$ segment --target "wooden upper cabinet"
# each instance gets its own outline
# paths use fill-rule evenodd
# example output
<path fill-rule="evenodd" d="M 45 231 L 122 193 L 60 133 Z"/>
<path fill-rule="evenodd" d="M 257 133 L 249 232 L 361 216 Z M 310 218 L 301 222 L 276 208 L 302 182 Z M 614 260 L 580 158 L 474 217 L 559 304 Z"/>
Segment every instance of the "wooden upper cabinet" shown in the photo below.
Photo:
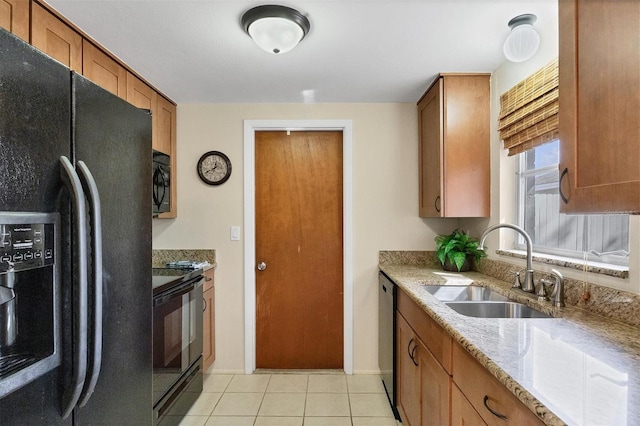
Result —
<path fill-rule="evenodd" d="M 157 122 L 157 115 L 155 114 L 157 105 L 157 92 L 134 75 L 128 71 L 126 80 L 127 88 L 127 93 L 126 100 L 133 105 L 139 108 L 149 109 L 152 113 L 152 145 L 154 149 L 156 144 Z"/>
<path fill-rule="evenodd" d="M 30 26 L 29 7 L 29 0 L 0 0 L 0 26 L 10 32 L 28 42 L 29 42 L 29 30 Z"/>
<path fill-rule="evenodd" d="M 74 71 L 82 74 L 82 46 L 83 40 L 82 36 L 69 26 L 41 6 L 34 2 L 32 6 L 31 44 L 48 55 L 62 63 Z"/>
<path fill-rule="evenodd" d="M 440 74 L 418 103 L 419 127 L 419 152 L 420 180 L 419 213 L 421 217 L 488 217 L 490 213 L 490 74 Z"/>
<path fill-rule="evenodd" d="M 176 106 L 161 96 L 157 96 L 157 107 L 155 113 L 157 116 L 158 129 L 156 135 L 156 141 L 154 141 L 154 149 L 165 153 L 172 156 L 174 155 L 173 148 L 175 146 L 176 132 L 175 124 L 176 122 Z"/>
<path fill-rule="evenodd" d="M 561 197 L 560 210 L 566 213 L 609 212 L 640 212 L 640 45 L 638 41 L 640 24 L 640 1 L 559 0 L 559 107 L 560 157 L 559 165 Z"/>
<path fill-rule="evenodd" d="M 83 40 L 83 75 L 95 83 L 112 93 L 123 99 L 127 99 L 127 70 L 112 58 L 86 40 Z"/>

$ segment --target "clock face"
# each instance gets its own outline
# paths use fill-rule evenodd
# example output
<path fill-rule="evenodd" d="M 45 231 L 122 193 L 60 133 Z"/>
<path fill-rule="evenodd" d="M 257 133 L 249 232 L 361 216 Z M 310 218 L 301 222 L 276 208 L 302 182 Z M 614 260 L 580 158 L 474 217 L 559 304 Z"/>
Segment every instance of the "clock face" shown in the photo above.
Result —
<path fill-rule="evenodd" d="M 200 177 L 205 183 L 212 185 L 218 185 L 227 181 L 231 173 L 231 163 L 228 157 L 223 153 L 216 151 L 212 151 L 204 154 L 200 159 L 198 163 L 197 170 Z"/>

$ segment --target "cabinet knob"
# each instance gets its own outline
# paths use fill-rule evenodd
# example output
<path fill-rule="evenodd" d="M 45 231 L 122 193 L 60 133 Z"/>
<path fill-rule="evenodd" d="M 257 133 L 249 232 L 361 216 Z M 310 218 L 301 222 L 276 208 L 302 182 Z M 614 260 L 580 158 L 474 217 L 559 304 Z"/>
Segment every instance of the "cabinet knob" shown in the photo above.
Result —
<path fill-rule="evenodd" d="M 441 198 L 440 195 L 438 195 L 435 200 L 434 205 L 436 212 L 440 213 L 441 209 L 440 208 L 440 202 Z"/>
<path fill-rule="evenodd" d="M 257 267 L 258 271 L 263 271 L 267 268 L 267 264 L 263 261 L 259 263 L 258 263 Z"/>

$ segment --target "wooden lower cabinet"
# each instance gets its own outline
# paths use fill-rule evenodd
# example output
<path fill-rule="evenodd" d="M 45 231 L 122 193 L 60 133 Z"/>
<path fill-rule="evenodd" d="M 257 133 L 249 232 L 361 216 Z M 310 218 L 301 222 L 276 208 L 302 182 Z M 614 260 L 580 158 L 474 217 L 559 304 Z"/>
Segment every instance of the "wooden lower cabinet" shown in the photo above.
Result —
<path fill-rule="evenodd" d="M 413 357 L 417 346 L 416 338 L 415 334 L 404 318 L 396 312 L 396 340 L 397 344 L 396 348 L 397 378 L 397 407 L 404 424 L 409 425 L 419 425 L 421 420 L 420 393 L 420 375 L 418 366 Z"/>
<path fill-rule="evenodd" d="M 543 425 L 542 421 L 459 344 L 412 299 L 402 290 L 398 288 L 396 318 L 396 402 L 403 424 L 411 426 L 440 426 L 445 425 L 460 426 L 489 425 Z"/>
<path fill-rule="evenodd" d="M 453 379 L 456 385 L 482 418 L 489 425 L 541 425 L 545 424 L 519 400 L 460 345 L 456 343 L 453 347 Z"/>
<path fill-rule="evenodd" d="M 214 274 L 214 269 L 210 269 L 204 272 L 205 281 L 203 291 L 204 304 L 203 317 L 203 370 L 205 373 L 215 360 L 215 297 Z"/>
<path fill-rule="evenodd" d="M 440 365 L 428 349 L 418 341 L 417 359 L 420 373 L 421 425 L 448 425 L 450 418 L 450 396 L 452 380 L 448 373 Z"/>
<path fill-rule="evenodd" d="M 475 410 L 457 386 L 453 384 L 452 388 L 451 409 L 451 426 L 485 426 L 486 424 L 481 417 Z"/>
<path fill-rule="evenodd" d="M 447 334 L 442 342 L 438 329 L 433 333 L 425 334 L 425 324 L 431 321 L 423 310 L 421 318 L 413 318 L 416 326 L 414 331 L 414 323 L 409 323 L 401 311 L 396 311 L 396 346 L 397 390 L 396 400 L 403 423 L 409 425 L 448 425 L 450 416 L 451 377 L 431 351 L 431 343 L 434 343 L 434 347 L 440 349 L 443 345 L 448 348 L 449 354 L 445 359 L 451 359 L 451 346 L 446 344 L 446 339 L 450 339 Z M 402 302 L 398 304 L 399 309 L 405 308 L 405 314 L 410 317 L 416 317 L 416 312 L 413 308 L 419 308 L 414 302 L 405 300 L 406 295 L 400 291 Z M 431 326 L 440 327 L 434 322 Z"/>

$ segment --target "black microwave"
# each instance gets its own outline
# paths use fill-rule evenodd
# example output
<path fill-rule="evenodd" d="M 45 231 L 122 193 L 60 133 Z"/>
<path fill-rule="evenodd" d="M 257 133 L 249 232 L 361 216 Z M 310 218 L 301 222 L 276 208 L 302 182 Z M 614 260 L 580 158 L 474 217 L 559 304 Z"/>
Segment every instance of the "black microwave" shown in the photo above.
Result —
<path fill-rule="evenodd" d="M 152 189 L 152 210 L 154 217 L 161 213 L 170 211 L 171 185 L 171 179 L 170 156 L 159 151 L 153 150 Z"/>

